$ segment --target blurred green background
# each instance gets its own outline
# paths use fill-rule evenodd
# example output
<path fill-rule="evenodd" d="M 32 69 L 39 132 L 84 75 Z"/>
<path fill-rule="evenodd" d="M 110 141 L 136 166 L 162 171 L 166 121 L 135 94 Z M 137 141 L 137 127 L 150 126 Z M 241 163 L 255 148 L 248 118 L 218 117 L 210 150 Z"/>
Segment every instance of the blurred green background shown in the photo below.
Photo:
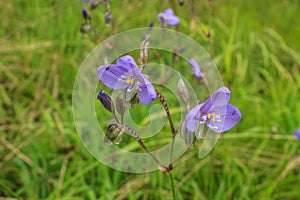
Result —
<path fill-rule="evenodd" d="M 94 28 L 100 33 L 100 39 L 91 34 L 87 39 L 80 34 L 80 26 L 84 21 L 81 15 L 81 10 L 84 5 L 81 0 L 35 0 L 29 1 L 13 0 L 0 2 L 1 11 L 0 48 L 0 197 L 10 197 L 20 199 L 171 199 L 171 190 L 167 175 L 157 171 L 145 174 L 132 174 L 116 171 L 105 166 L 92 157 L 83 146 L 76 132 L 72 116 L 72 89 L 77 70 L 81 63 L 96 44 L 116 33 L 138 27 L 145 27 L 152 21 L 159 27 L 156 17 L 157 13 L 173 6 L 173 1 L 143 1 L 133 0 L 111 1 L 111 8 L 115 21 L 114 26 L 105 26 L 104 19 L 105 10 L 101 7 L 92 12 Z M 299 187 L 300 183 L 300 158 L 299 141 L 292 136 L 293 130 L 300 126 L 300 0 L 276 0 L 254 1 L 218 0 L 216 1 L 194 1 L 195 17 L 187 3 L 178 7 L 177 13 L 180 18 L 180 31 L 192 37 L 202 44 L 214 60 L 223 77 L 224 84 L 232 90 L 231 103 L 237 106 L 243 115 L 241 122 L 221 138 L 211 153 L 201 161 L 198 157 L 198 148 L 192 148 L 175 163 L 174 175 L 176 192 L 178 199 L 300 199 Z M 210 31 L 210 38 L 204 36 Z"/>

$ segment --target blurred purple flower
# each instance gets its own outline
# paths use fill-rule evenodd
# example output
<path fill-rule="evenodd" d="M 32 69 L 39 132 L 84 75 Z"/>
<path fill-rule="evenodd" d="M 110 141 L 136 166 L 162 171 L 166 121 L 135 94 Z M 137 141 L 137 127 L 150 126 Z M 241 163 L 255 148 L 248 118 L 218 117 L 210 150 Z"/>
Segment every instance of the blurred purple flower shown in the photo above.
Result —
<path fill-rule="evenodd" d="M 195 132 L 199 124 L 206 123 L 207 127 L 216 132 L 220 133 L 226 131 L 230 129 L 241 120 L 241 114 L 239 110 L 234 106 L 228 103 L 230 96 L 230 91 L 227 87 L 222 87 L 213 93 L 212 96 L 203 103 L 198 105 L 192 109 L 190 111 L 186 116 L 185 121 L 187 129 L 192 132 Z"/>
<path fill-rule="evenodd" d="M 195 59 L 193 58 L 192 57 L 189 61 L 190 66 L 192 67 L 194 72 L 194 76 L 197 78 L 200 78 L 202 75 L 202 70 L 199 66 Z"/>
<path fill-rule="evenodd" d="M 298 139 L 300 140 L 300 127 L 298 130 L 297 128 L 294 132 L 294 136 Z"/>
<path fill-rule="evenodd" d="M 162 25 L 163 23 L 163 26 L 169 25 L 170 26 L 176 26 L 179 22 L 180 21 L 178 17 L 175 14 L 174 16 L 174 12 L 173 9 L 169 8 L 163 13 L 159 13 L 157 16 L 158 20 Z"/>
<path fill-rule="evenodd" d="M 92 0 L 83 0 L 84 3 L 90 2 Z"/>
<path fill-rule="evenodd" d="M 113 89 L 118 90 L 127 89 L 130 91 L 137 87 L 138 89 L 138 96 L 140 101 L 144 104 L 150 104 L 156 97 L 156 92 L 153 86 L 149 80 L 142 74 L 138 68 L 136 63 L 132 57 L 127 55 L 118 59 L 116 64 L 112 64 L 103 66 L 100 66 L 97 70 L 97 75 L 104 85 Z"/>
<path fill-rule="evenodd" d="M 82 13 L 83 18 L 86 20 L 88 19 L 91 20 L 91 16 L 90 13 L 87 8 L 83 8 Z"/>

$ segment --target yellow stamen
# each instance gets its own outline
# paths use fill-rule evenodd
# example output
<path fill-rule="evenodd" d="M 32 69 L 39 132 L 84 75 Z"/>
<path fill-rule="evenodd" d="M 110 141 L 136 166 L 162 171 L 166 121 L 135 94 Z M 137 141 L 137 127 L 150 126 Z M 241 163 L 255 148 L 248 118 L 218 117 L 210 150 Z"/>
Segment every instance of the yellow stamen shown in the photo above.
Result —
<path fill-rule="evenodd" d="M 133 84 L 134 83 L 134 79 L 132 78 L 127 78 L 126 81 L 127 84 Z"/>
<path fill-rule="evenodd" d="M 207 115 L 207 119 L 208 119 L 212 118 L 212 122 L 214 122 L 216 117 L 218 116 L 218 115 L 214 113 L 212 114 L 208 113 Z"/>
<path fill-rule="evenodd" d="M 212 114 L 212 120 L 214 123 L 216 116 L 217 118 L 217 114 Z"/>

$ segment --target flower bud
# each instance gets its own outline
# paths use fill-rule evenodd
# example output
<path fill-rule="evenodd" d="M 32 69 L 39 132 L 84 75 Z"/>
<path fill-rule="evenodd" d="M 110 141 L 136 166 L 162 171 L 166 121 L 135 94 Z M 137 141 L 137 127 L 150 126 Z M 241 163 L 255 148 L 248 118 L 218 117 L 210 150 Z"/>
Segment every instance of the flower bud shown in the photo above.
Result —
<path fill-rule="evenodd" d="M 87 8 L 84 8 L 82 11 L 82 15 L 85 20 L 91 20 L 91 16 L 90 13 Z"/>
<path fill-rule="evenodd" d="M 188 130 L 187 129 L 184 120 L 180 125 L 179 130 L 178 128 L 178 132 L 179 132 L 181 137 L 184 139 L 186 147 L 187 146 L 192 146 L 194 142 L 195 138 L 195 134 L 192 132 L 191 132 Z"/>
<path fill-rule="evenodd" d="M 80 28 L 80 32 L 84 35 L 87 35 L 91 29 L 91 25 L 89 24 L 83 23 Z"/>
<path fill-rule="evenodd" d="M 180 74 L 178 73 L 179 74 L 178 87 L 178 94 L 182 99 L 187 106 L 188 111 L 190 108 L 190 101 L 189 97 L 188 90 Z"/>
<path fill-rule="evenodd" d="M 109 145 L 112 144 L 119 144 L 121 142 L 123 134 L 124 133 L 119 127 L 116 123 L 115 123 L 109 125 L 105 134 L 104 143 Z"/>
<path fill-rule="evenodd" d="M 91 8 L 91 10 L 97 9 L 96 8 L 100 5 L 98 4 L 102 3 L 102 0 L 96 0 L 92 1 L 90 8 Z"/>
<path fill-rule="evenodd" d="M 97 99 L 100 100 L 100 101 L 106 109 L 107 110 L 110 112 L 112 112 L 113 108 L 113 104 L 111 99 L 110 97 L 105 91 L 101 90 L 100 90 L 98 94 Z"/>
<path fill-rule="evenodd" d="M 110 23 L 113 17 L 112 12 L 108 11 L 108 13 L 107 11 L 104 18 L 105 20 L 105 24 L 108 26 Z"/>
<path fill-rule="evenodd" d="M 150 31 L 154 25 L 154 22 L 152 22 L 154 21 L 150 22 L 148 26 Z"/>

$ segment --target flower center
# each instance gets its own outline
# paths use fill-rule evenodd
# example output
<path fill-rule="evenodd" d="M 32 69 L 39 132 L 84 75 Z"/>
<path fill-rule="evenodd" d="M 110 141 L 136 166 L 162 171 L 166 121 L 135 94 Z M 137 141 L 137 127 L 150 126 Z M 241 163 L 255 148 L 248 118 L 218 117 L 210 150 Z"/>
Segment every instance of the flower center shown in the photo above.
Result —
<path fill-rule="evenodd" d="M 135 80 L 132 78 L 127 78 L 126 81 L 127 84 L 133 84 Z"/>
<path fill-rule="evenodd" d="M 200 122 L 204 123 L 205 122 L 208 120 L 211 120 L 213 122 L 220 120 L 220 115 L 219 115 L 215 113 L 208 113 L 207 115 L 203 115 L 201 118 Z"/>
<path fill-rule="evenodd" d="M 215 120 L 218 116 L 218 115 L 214 113 L 210 114 L 211 113 L 207 114 L 207 118 L 210 119 L 212 119 L 212 122 L 216 121 Z"/>

